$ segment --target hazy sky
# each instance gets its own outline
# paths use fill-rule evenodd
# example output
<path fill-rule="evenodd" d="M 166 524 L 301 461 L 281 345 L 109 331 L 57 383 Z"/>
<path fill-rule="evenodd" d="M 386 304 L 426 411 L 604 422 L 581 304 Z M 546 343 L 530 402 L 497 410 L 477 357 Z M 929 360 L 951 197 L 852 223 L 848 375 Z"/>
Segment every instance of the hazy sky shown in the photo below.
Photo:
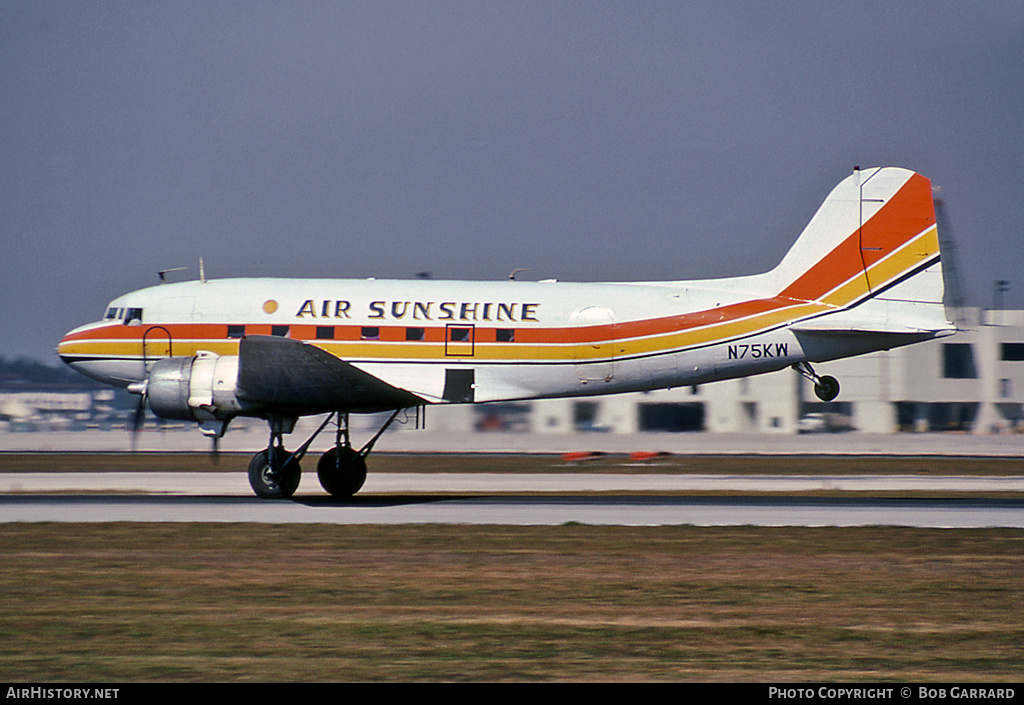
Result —
<path fill-rule="evenodd" d="M 993 279 L 1011 280 L 1007 304 L 1024 307 L 1024 11 L 1019 1 L 667 2 L 430 2 L 2 1 L 0 14 L 0 356 L 26 355 L 54 363 L 53 348 L 65 330 L 100 317 L 110 298 L 157 282 L 157 270 L 186 265 L 193 279 L 203 256 L 207 276 L 412 277 L 427 270 L 436 278 L 502 279 L 514 268 L 532 268 L 522 277 L 573 280 L 680 279 L 753 273 L 774 267 L 830 189 L 857 165 L 911 167 L 941 185 L 956 242 L 960 277 L 973 304 L 991 305 Z"/>

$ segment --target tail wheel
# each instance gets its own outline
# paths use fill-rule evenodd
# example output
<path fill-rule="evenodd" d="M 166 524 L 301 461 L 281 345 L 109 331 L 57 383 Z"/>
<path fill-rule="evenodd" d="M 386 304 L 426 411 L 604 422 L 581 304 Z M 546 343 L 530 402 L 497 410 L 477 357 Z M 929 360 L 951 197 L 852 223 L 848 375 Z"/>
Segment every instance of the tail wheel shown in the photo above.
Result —
<path fill-rule="evenodd" d="M 324 489 L 335 498 L 343 499 L 351 497 L 360 489 L 365 481 L 367 469 L 364 457 L 350 447 L 343 447 L 330 449 L 322 455 L 317 465 L 317 471 L 320 482 Z"/>
<path fill-rule="evenodd" d="M 250 462 L 248 470 L 250 483 L 255 493 L 260 497 L 266 499 L 285 499 L 291 497 L 298 487 L 301 477 L 301 471 L 299 463 L 294 460 L 288 462 L 288 453 L 282 448 L 270 448 L 256 454 Z"/>
<path fill-rule="evenodd" d="M 840 390 L 840 386 L 837 380 L 833 377 L 825 375 L 818 378 L 815 383 L 814 390 L 819 399 L 825 402 L 829 402 L 835 399 L 838 395 Z"/>

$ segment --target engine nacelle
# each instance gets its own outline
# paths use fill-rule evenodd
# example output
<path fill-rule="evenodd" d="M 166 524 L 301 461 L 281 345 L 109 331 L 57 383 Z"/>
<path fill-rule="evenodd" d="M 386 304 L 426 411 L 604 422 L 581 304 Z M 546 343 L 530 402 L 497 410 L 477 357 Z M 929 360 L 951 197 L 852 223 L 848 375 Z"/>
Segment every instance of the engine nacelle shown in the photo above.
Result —
<path fill-rule="evenodd" d="M 221 356 L 208 352 L 201 352 L 193 357 L 170 357 L 158 361 L 150 368 L 146 389 L 149 404 L 154 414 L 163 418 L 195 421 L 228 420 L 242 411 L 242 406 L 236 395 L 239 361 L 238 356 Z"/>

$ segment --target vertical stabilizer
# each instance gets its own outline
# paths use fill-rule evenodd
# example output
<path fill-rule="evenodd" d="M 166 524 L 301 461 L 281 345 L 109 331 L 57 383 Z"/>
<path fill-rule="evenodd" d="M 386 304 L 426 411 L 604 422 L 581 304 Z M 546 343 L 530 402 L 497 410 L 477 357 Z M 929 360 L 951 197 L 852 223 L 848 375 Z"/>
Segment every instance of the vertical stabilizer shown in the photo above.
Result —
<path fill-rule="evenodd" d="M 821 303 L 826 313 L 859 308 L 857 319 L 878 330 L 949 330 L 943 306 L 943 279 L 931 183 L 927 178 L 906 169 L 889 167 L 856 170 L 832 191 L 779 266 L 772 273 L 772 280 L 779 297 Z"/>

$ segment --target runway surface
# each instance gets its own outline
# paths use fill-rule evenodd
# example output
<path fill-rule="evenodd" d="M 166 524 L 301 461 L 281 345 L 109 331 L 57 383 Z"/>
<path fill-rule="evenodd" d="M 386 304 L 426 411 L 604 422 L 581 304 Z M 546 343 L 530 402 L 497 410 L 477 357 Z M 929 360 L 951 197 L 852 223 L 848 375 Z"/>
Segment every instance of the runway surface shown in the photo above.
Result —
<path fill-rule="evenodd" d="M 1024 492 L 1024 479 L 1016 477 L 916 476 L 805 476 L 606 474 L 371 473 L 362 492 L 348 503 L 338 503 L 319 490 L 313 477 L 306 477 L 295 498 L 287 501 L 265 501 L 253 497 L 243 473 L 11 473 L 0 475 L 0 522 L 225 522 L 373 524 L 428 523 L 522 525 L 558 525 L 573 522 L 598 525 L 799 526 L 861 526 L 884 525 L 927 528 L 1024 528 L 1024 498 L 981 498 L 971 495 L 978 492 L 1018 494 Z M 669 493 L 718 493 L 715 497 L 670 494 Z M 829 497 L 797 496 L 793 493 L 823 493 Z"/>
<path fill-rule="evenodd" d="M 847 454 L 867 456 L 940 455 L 1023 457 L 1024 453 L 1024 434 L 977 435 L 954 433 L 840 434 L 672 433 L 590 433 L 551 434 L 535 433 L 457 433 L 431 429 L 428 425 L 428 431 L 396 430 L 385 433 L 375 447 L 375 452 L 445 453 L 457 449 L 461 452 L 499 453 L 560 453 L 572 451 L 596 451 L 608 453 L 628 453 L 636 451 L 661 451 L 683 455 L 775 454 Z M 14 452 L 127 452 L 131 446 L 128 433 L 116 431 L 0 433 L 0 448 Z M 138 451 L 171 452 L 207 452 L 210 441 L 191 428 L 164 432 L 149 430 L 141 432 L 136 440 Z M 221 451 L 253 453 L 266 447 L 265 423 L 234 426 L 220 442 Z M 296 425 L 295 438 L 307 438 L 319 424 L 323 417 L 304 417 Z M 355 431 L 360 442 L 373 435 L 377 426 L 368 426 Z M 327 450 L 331 439 L 327 438 L 313 445 L 314 451 Z"/>

